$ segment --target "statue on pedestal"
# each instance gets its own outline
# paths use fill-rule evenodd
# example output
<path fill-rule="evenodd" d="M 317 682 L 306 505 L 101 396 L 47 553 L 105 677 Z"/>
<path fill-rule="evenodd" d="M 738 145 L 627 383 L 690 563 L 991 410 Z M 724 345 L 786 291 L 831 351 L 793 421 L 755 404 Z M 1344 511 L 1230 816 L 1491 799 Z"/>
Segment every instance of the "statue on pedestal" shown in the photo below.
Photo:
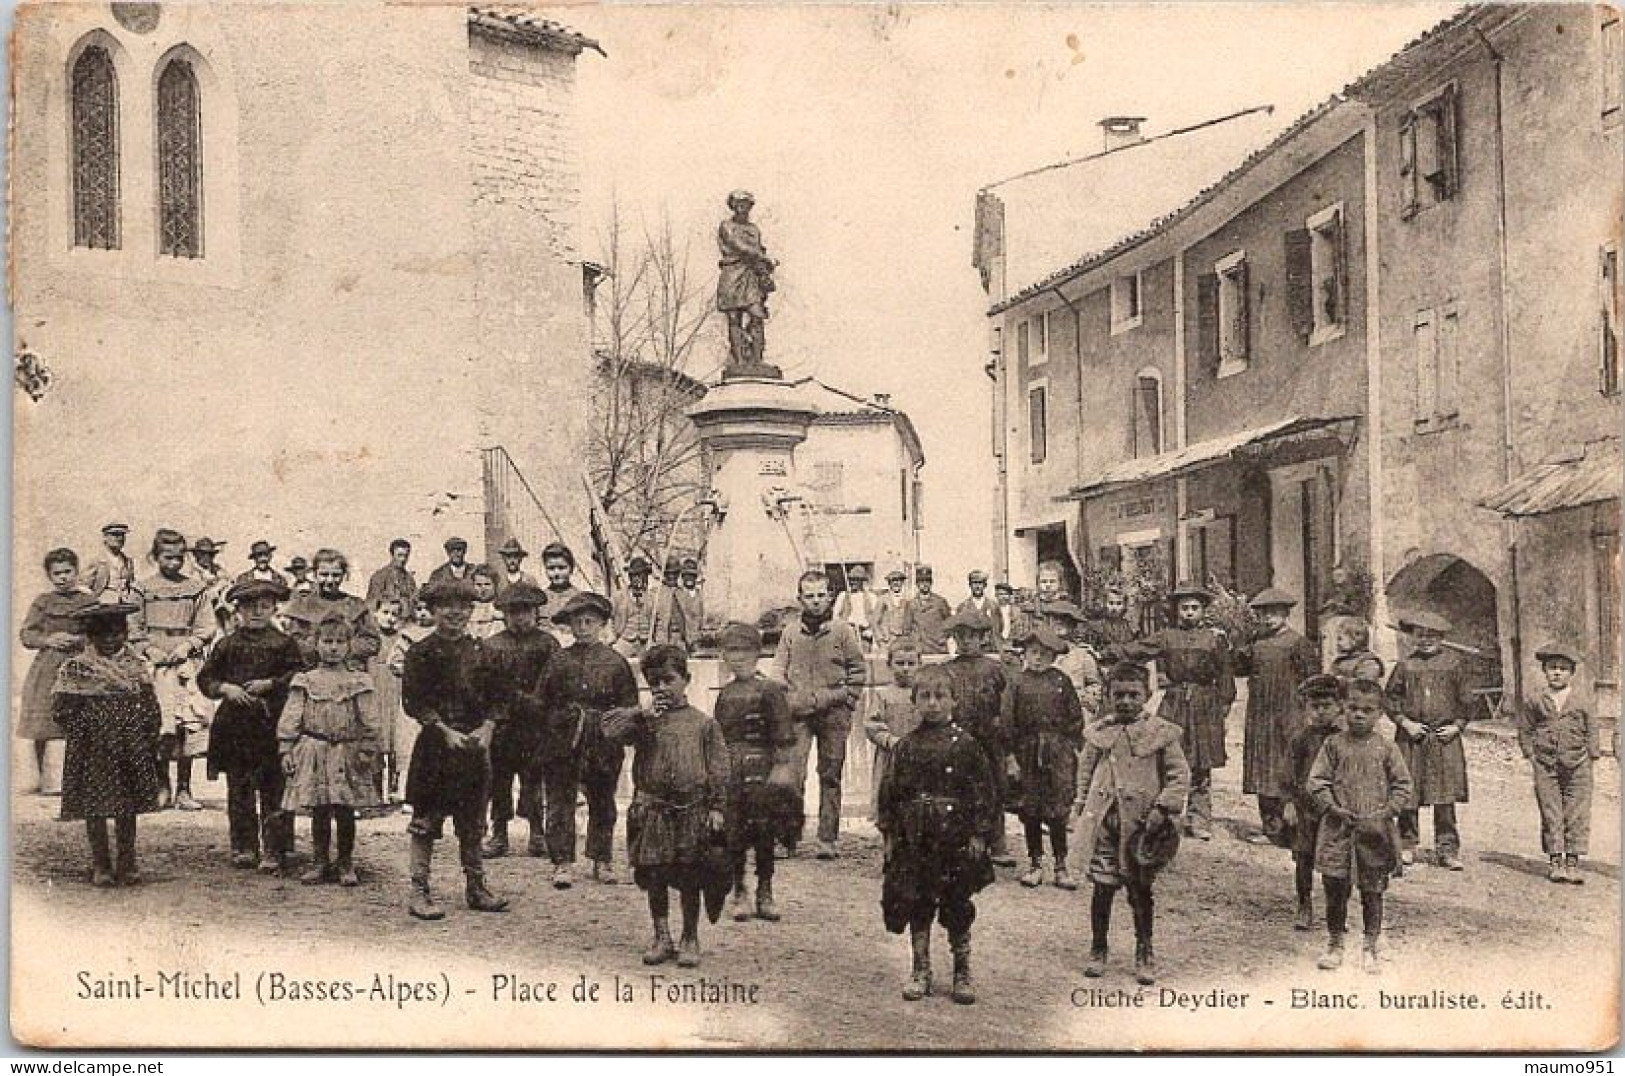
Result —
<path fill-rule="evenodd" d="M 721 223 L 718 229 L 719 275 L 716 306 L 727 317 L 730 356 L 723 372 L 723 378 L 752 377 L 781 378 L 783 372 L 765 362 L 765 322 L 768 317 L 767 298 L 775 289 L 773 274 L 777 264 L 767 255 L 758 226 L 749 220 L 755 199 L 748 191 L 738 190 L 729 195 L 727 203 L 732 215 Z"/>

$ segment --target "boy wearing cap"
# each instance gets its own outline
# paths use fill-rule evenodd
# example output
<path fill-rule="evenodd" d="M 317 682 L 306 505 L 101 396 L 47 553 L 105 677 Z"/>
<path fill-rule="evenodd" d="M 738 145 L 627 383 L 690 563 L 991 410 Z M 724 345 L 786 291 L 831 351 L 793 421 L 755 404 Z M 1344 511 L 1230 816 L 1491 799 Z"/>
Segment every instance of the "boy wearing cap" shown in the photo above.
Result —
<path fill-rule="evenodd" d="M 1536 801 L 1541 817 L 1541 846 L 1549 858 L 1548 880 L 1558 883 L 1585 884 L 1579 861 L 1588 851 L 1594 760 L 1601 756 L 1599 729 L 1595 716 L 1574 697 L 1572 681 L 1580 661 L 1576 650 L 1551 643 L 1535 652 L 1546 683 L 1540 695 L 1516 708 L 1515 720 L 1520 750 L 1531 765 Z"/>
<path fill-rule="evenodd" d="M 923 654 L 946 654 L 948 650 L 946 625 L 952 615 L 952 609 L 945 598 L 933 592 L 934 576 L 930 565 L 921 565 L 915 570 L 916 596 L 904 602 L 899 633 L 913 635 L 919 640 Z"/>
<path fill-rule="evenodd" d="M 1290 847 L 1291 839 L 1285 823 L 1284 810 L 1290 793 L 1291 773 L 1290 743 L 1305 724 L 1296 688 L 1306 679 L 1320 672 L 1319 650 L 1287 623 L 1290 612 L 1297 600 L 1277 588 L 1266 588 L 1248 603 L 1260 619 L 1260 627 L 1250 642 L 1236 650 L 1233 666 L 1237 675 L 1248 677 L 1249 690 L 1245 720 L 1243 770 L 1243 793 L 1257 795 L 1262 832 L 1248 837 L 1249 842 Z"/>
<path fill-rule="evenodd" d="M 617 814 L 615 792 L 624 760 L 624 746 L 604 736 L 603 715 L 617 708 L 638 707 L 638 683 L 626 659 L 598 639 L 611 615 L 610 602 L 595 593 L 580 592 L 552 614 L 553 622 L 567 629 L 573 641 L 550 659 L 538 693 L 546 712 L 540 752 L 545 796 L 547 848 L 554 867 L 553 887 L 567 890 L 573 883 L 571 868 L 576 858 L 576 806 L 578 789 L 587 799 L 588 819 L 585 853 L 593 862 L 593 877 L 606 885 L 618 882 L 613 866 L 613 837 Z"/>
<path fill-rule="evenodd" d="M 482 850 L 483 858 L 501 858 L 509 853 L 508 824 L 515 816 L 514 781 L 520 784 L 518 807 L 529 826 L 527 853 L 534 857 L 546 856 L 545 819 L 538 755 L 543 731 L 543 712 L 539 688 L 549 662 L 560 648 L 552 634 L 540 628 L 540 611 L 548 599 L 538 586 L 522 581 L 500 592 L 494 602 L 504 619 L 504 629 L 482 643 L 483 671 L 490 695 L 491 713 L 496 726 L 491 745 L 490 837 Z"/>
<path fill-rule="evenodd" d="M 648 594 L 648 585 L 652 572 L 650 563 L 642 556 L 634 556 L 627 564 L 626 571 L 628 586 L 613 595 L 610 632 L 614 649 L 629 661 L 638 659 L 651 643 L 654 618 L 653 598 Z"/>
<path fill-rule="evenodd" d="M 497 551 L 502 566 L 496 575 L 497 591 L 498 597 L 514 586 L 522 584 L 537 587 L 537 581 L 523 570 L 523 562 L 529 555 L 517 538 L 510 536 Z"/>
<path fill-rule="evenodd" d="M 1178 841 L 1177 820 L 1190 789 L 1190 771 L 1180 744 L 1181 728 L 1146 711 L 1150 677 L 1143 666 L 1120 662 L 1108 676 L 1109 716 L 1085 728 L 1083 753 L 1077 771 L 1077 796 L 1073 812 L 1087 819 L 1082 846 L 1091 850 L 1088 871 L 1093 887 L 1091 906 L 1091 952 L 1083 974 L 1094 979 L 1103 976 L 1108 958 L 1108 936 L 1112 907 L 1118 890 L 1126 886 L 1136 934 L 1135 979 L 1144 986 L 1155 982 L 1153 879 L 1157 870 L 1171 860 Z M 1148 856 L 1146 843 L 1163 851 Z"/>
<path fill-rule="evenodd" d="M 966 610 L 974 610 L 989 621 L 992 638 L 987 653 L 998 655 L 1002 653 L 1008 644 L 1008 638 L 1003 632 L 998 603 L 994 597 L 986 593 L 988 580 L 987 572 L 977 569 L 969 573 L 967 579 L 969 595 L 955 610 L 956 615 Z"/>
<path fill-rule="evenodd" d="M 1053 885 L 1066 891 L 1078 888 L 1067 870 L 1067 817 L 1075 797 L 1078 753 L 1081 748 L 1085 714 L 1071 680 L 1054 665 L 1057 658 L 1069 649 L 1068 644 L 1043 624 L 1030 629 L 1020 640 L 1023 667 L 1014 673 L 1003 696 L 1000 722 L 1008 752 L 1019 772 L 1019 792 L 1015 795 L 1016 811 L 1023 824 L 1030 867 L 1019 880 L 1024 887 L 1035 888 L 1043 883 L 1043 829 L 1048 828 L 1053 860 Z"/>
<path fill-rule="evenodd" d="M 1014 865 L 1007 851 L 1004 822 L 1004 761 L 1009 749 L 1007 734 L 1009 730 L 1001 716 L 1007 684 L 1005 670 L 999 661 L 986 655 L 993 633 L 993 623 L 977 611 L 968 611 L 951 617 L 943 627 L 954 641 L 957 654 L 944 664 L 954 682 L 954 718 L 956 723 L 974 738 L 989 759 L 997 821 L 990 850 L 995 865 Z"/>
<path fill-rule="evenodd" d="M 1327 738 L 1313 762 L 1306 788 L 1320 813 L 1314 864 L 1322 875 L 1327 902 L 1328 949 L 1316 964 L 1325 971 L 1341 967 L 1350 890 L 1359 888 L 1364 936 L 1362 968 L 1373 975 L 1380 970 L 1377 950 L 1383 915 L 1383 896 L 1389 876 L 1399 867 L 1394 817 L 1411 800 L 1411 777 L 1396 745 L 1375 735 L 1375 724 L 1383 709 L 1382 687 L 1375 682 L 1361 679 L 1347 684 L 1343 706 L 1345 729 Z"/>
<path fill-rule="evenodd" d="M 269 873 L 283 872 L 293 845 L 293 816 L 282 809 L 285 780 L 278 752 L 276 729 L 294 675 L 305 667 L 299 644 L 271 624 L 279 602 L 288 598 L 287 588 L 277 582 L 252 580 L 233 584 L 226 598 L 235 605 L 240 624 L 213 648 L 198 675 L 198 687 L 207 698 L 218 701 L 208 752 L 208 771 L 211 778 L 224 773 L 227 783 L 227 806 L 232 867 L 242 869 L 262 868 Z"/>
<path fill-rule="evenodd" d="M 132 560 L 124 551 L 130 526 L 121 522 L 113 522 L 104 526 L 101 531 L 104 548 L 100 556 L 89 565 L 85 580 L 85 588 L 100 601 L 108 604 L 134 601 L 135 568 Z"/>
<path fill-rule="evenodd" d="M 312 593 L 314 589 L 314 583 L 310 576 L 311 568 L 305 557 L 295 556 L 290 561 L 286 568 L 289 588 L 293 596 L 297 597 Z"/>
<path fill-rule="evenodd" d="M 906 572 L 900 568 L 894 568 L 886 574 L 887 590 L 879 595 L 874 618 L 872 622 L 876 645 L 888 651 L 892 643 L 903 635 L 902 624 L 904 607 L 907 600 L 904 590 L 907 578 Z"/>
<path fill-rule="evenodd" d="M 1396 723 L 1395 741 L 1413 781 L 1415 798 L 1398 820 L 1405 864 L 1413 862 L 1420 835 L 1420 807 L 1432 807 L 1437 865 L 1451 871 L 1462 871 L 1456 804 L 1468 801 L 1468 778 L 1462 736 L 1470 717 L 1473 700 L 1469 675 L 1461 658 L 1441 645 L 1451 626 L 1447 619 L 1425 611 L 1401 618 L 1400 629 L 1412 638 L 1413 651 L 1397 663 L 1386 687 L 1387 711 Z"/>
<path fill-rule="evenodd" d="M 1211 839 L 1212 815 L 1211 796 L 1212 770 L 1226 765 L 1225 728 L 1236 690 L 1228 642 L 1222 633 L 1202 623 L 1213 595 L 1192 583 L 1184 581 L 1170 591 L 1167 598 L 1174 624 L 1143 639 L 1119 645 L 1120 652 L 1136 660 L 1156 660 L 1164 692 L 1158 715 L 1183 729 L 1182 748 L 1190 769 L 1190 793 L 1184 833 L 1202 840 Z"/>
<path fill-rule="evenodd" d="M 1298 694 L 1308 711 L 1306 726 L 1292 738 L 1290 747 L 1291 769 L 1289 788 L 1291 798 L 1285 808 L 1286 820 L 1292 839 L 1297 907 L 1294 928 L 1303 932 L 1313 929 L 1313 881 L 1315 852 L 1321 812 L 1308 793 L 1308 780 L 1313 765 L 1325 740 L 1339 730 L 1345 681 L 1333 675 L 1316 674 L 1299 685 Z"/>
<path fill-rule="evenodd" d="M 481 644 L 466 632 L 474 604 L 471 584 L 463 580 L 439 580 L 427 584 L 419 595 L 435 617 L 435 632 L 410 648 L 405 655 L 402 682 L 402 709 L 422 726 L 411 756 L 406 797 L 414 812 L 409 826 L 412 897 L 408 912 L 420 920 L 441 920 L 445 915 L 433 898 L 430 881 L 434 842 L 442 837 L 446 818 L 453 820 L 470 910 L 501 913 L 509 903 L 493 895 L 486 885 L 480 843 L 490 781 L 489 747 L 494 731 L 488 696 L 483 684 Z"/>
<path fill-rule="evenodd" d="M 465 580 L 471 567 L 466 560 L 468 544 L 463 538 L 454 536 L 446 541 L 443 547 L 447 555 L 447 561 L 434 569 L 429 576 L 429 583 Z"/>
<path fill-rule="evenodd" d="M 412 551 L 411 543 L 403 538 L 396 538 L 390 542 L 388 549 L 389 562 L 373 573 L 369 580 L 365 600 L 375 612 L 388 600 L 399 601 L 403 616 L 411 613 L 415 604 L 418 585 L 412 573 L 407 567 Z"/>
<path fill-rule="evenodd" d="M 252 545 L 249 552 L 251 567 L 237 576 L 233 583 L 245 583 L 253 581 L 278 584 L 286 588 L 288 584 L 288 579 L 271 565 L 275 547 L 265 540 L 256 540 Z"/>
<path fill-rule="evenodd" d="M 784 625 L 772 663 L 770 676 L 787 686 L 792 714 L 798 722 L 795 757 L 798 787 L 804 787 L 807 764 L 815 741 L 818 751 L 819 812 L 817 858 L 835 859 L 841 809 L 842 775 L 853 710 L 867 678 L 867 664 L 857 634 L 849 625 L 833 619 L 828 579 L 822 571 L 804 571 L 798 582 L 799 618 Z"/>
<path fill-rule="evenodd" d="M 762 642 L 760 632 L 752 625 L 733 621 L 722 629 L 719 639 L 722 660 L 732 679 L 720 689 L 714 715 L 727 744 L 730 761 L 728 835 L 734 866 L 732 913 L 736 922 L 751 919 L 750 899 L 745 883 L 746 856 L 754 850 L 756 879 L 755 917 L 768 921 L 778 921 L 773 891 L 774 845 L 778 839 L 796 834 L 803 812 L 801 788 L 792 787 L 790 759 L 797 737 L 784 686 L 759 674 L 757 667 Z"/>

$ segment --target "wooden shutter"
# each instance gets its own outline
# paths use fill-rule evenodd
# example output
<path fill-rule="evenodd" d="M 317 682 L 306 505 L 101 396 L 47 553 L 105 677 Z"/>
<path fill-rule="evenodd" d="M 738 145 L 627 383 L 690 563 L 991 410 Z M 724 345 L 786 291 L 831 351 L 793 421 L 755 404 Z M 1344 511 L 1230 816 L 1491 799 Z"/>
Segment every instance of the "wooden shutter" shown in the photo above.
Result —
<path fill-rule="evenodd" d="M 1210 374 L 1216 372 L 1219 364 L 1219 282 L 1216 274 L 1209 273 L 1199 277 L 1197 281 L 1197 305 L 1198 313 L 1197 342 L 1200 368 Z"/>
<path fill-rule="evenodd" d="M 1400 141 L 1401 212 L 1402 218 L 1409 219 L 1418 211 L 1417 136 L 1417 116 L 1412 112 L 1405 115 L 1399 131 Z"/>
<path fill-rule="evenodd" d="M 1244 260 L 1232 271 L 1237 280 L 1239 300 L 1237 315 L 1237 339 L 1239 350 L 1239 358 L 1245 363 L 1251 363 L 1251 329 L 1252 323 L 1251 312 L 1250 263 Z"/>
<path fill-rule="evenodd" d="M 1458 122 L 1459 116 L 1457 87 L 1452 83 L 1441 92 L 1438 102 L 1438 117 L 1437 130 L 1439 163 L 1442 175 L 1439 185 L 1438 199 L 1443 200 L 1453 197 L 1460 188 L 1458 149 Z"/>
<path fill-rule="evenodd" d="M 1345 325 L 1350 321 L 1348 231 L 1345 214 L 1340 210 L 1336 217 L 1333 237 L 1335 244 L 1332 269 L 1334 275 L 1336 295 L 1335 323 Z"/>
<path fill-rule="evenodd" d="M 1307 229 L 1287 231 L 1284 236 L 1286 268 L 1286 296 L 1291 326 L 1295 334 L 1306 342 L 1314 330 L 1314 304 L 1316 300 L 1316 282 L 1313 275 L 1312 248 L 1312 236 Z"/>

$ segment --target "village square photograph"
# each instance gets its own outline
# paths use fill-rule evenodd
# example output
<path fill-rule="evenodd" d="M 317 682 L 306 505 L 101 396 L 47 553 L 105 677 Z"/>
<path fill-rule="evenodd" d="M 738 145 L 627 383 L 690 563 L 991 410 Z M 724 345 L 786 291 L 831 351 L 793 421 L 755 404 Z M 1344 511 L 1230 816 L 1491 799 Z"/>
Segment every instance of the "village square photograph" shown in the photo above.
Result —
<path fill-rule="evenodd" d="M 9 1026 L 15 1050 L 652 1050 L 717 1052 L 1611 1051 L 1620 1029 L 1620 542 L 1625 50 L 1618 6 L 1571 3 L 494 5 L 393 0 L 27 1 L 10 13 L 9 263 L 13 363 Z"/>

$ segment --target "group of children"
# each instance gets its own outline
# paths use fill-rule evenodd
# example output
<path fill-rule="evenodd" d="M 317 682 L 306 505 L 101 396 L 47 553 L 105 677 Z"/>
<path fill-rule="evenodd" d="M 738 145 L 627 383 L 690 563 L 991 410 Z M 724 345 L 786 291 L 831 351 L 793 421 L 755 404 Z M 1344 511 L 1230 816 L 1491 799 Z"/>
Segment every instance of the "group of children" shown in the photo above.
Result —
<path fill-rule="evenodd" d="M 1359 625 L 1345 625 L 1330 674 L 1286 621 L 1293 599 L 1273 590 L 1252 599 L 1264 628 L 1237 648 L 1206 622 L 1207 592 L 1183 585 L 1170 594 L 1174 626 L 1142 640 L 1122 631 L 1104 648 L 1074 646 L 1081 620 L 1061 597 L 1033 603 L 1009 628 L 1020 662 L 999 659 L 1005 626 L 973 605 L 942 619 L 954 656 L 927 665 L 918 636 L 893 638 L 887 656 L 890 684 L 871 691 L 857 632 L 831 616 L 827 578 L 810 571 L 799 582 L 803 615 L 782 634 L 770 677 L 757 672 L 763 640 L 756 627 L 730 623 L 718 638 L 729 679 L 709 716 L 690 704 L 687 648 L 659 643 L 643 649 L 639 667 L 653 703 L 643 707 L 629 661 L 601 639 L 614 610 L 604 597 L 510 578 L 496 599 L 501 630 L 479 634 L 479 573 L 435 579 L 412 597 L 423 625 L 401 625 L 399 596 L 373 608 L 342 590 L 349 566 L 335 550 L 315 554 L 312 591 L 295 597 L 282 581 L 245 575 L 221 592 L 232 627 L 202 652 L 210 600 L 180 565 L 189 550 L 180 534 L 160 530 L 152 548 L 157 575 L 110 601 L 77 587 L 78 558 L 54 549 L 43 565 L 52 587 L 29 611 L 22 642 L 41 651 L 25 683 L 22 734 L 59 731 L 66 738 L 61 817 L 86 821 L 95 886 L 136 883 L 135 817 L 160 808 L 166 759 L 200 757 L 227 780 L 231 865 L 274 873 L 289 870 L 295 813 L 310 816 L 312 855 L 301 881 L 356 886 L 356 815 L 385 803 L 393 699 L 380 698 L 398 678 L 399 708 L 416 726 L 406 784 L 413 917 L 443 918 L 430 883 L 434 844 L 452 820 L 469 909 L 499 913 L 509 905 L 487 886 L 484 860 L 508 854 L 509 821 L 529 820 L 529 852 L 551 858 L 555 888 L 571 887 L 578 794 L 588 802 L 586 853 L 598 881 L 614 882 L 615 792 L 628 746 L 634 753 L 626 845 L 635 883 L 646 892 L 654 936 L 644 962 L 698 965 L 700 910 L 716 920 L 729 893 L 735 920 L 780 918 L 773 891 L 775 846 L 799 839 L 809 750 L 818 746 L 822 818 L 839 818 L 840 767 L 855 704 L 876 747 L 876 818 L 884 843 L 883 918 L 888 931 L 911 933 L 913 964 L 904 997 L 931 993 L 930 926 L 942 923 L 953 955 L 952 998 L 970 1004 L 973 897 L 1005 862 L 1003 813 L 1020 817 L 1029 863 L 1020 884 L 1043 885 L 1046 837 L 1054 887 L 1077 889 L 1068 861 L 1069 814 L 1080 817 L 1084 871 L 1091 888 L 1089 977 L 1104 975 L 1114 898 L 1125 889 L 1135 928 L 1135 979 L 1155 982 L 1153 881 L 1186 836 L 1211 837 L 1210 771 L 1225 764 L 1224 725 L 1238 670 L 1249 677 L 1245 790 L 1259 796 L 1264 839 L 1293 849 L 1299 929 L 1313 928 L 1313 873 L 1322 874 L 1329 942 L 1320 967 L 1341 966 L 1351 893 L 1360 891 L 1366 968 L 1375 971 L 1386 882 L 1414 860 L 1420 806 L 1433 808 L 1439 866 L 1461 869 L 1453 804 L 1467 798 L 1462 735 L 1471 701 L 1460 665 L 1439 643 L 1450 627 L 1427 613 L 1402 621 L 1414 647 L 1386 683 Z M 1539 652 L 1547 690 L 1516 709 L 1520 744 L 1533 767 L 1552 882 L 1582 882 L 1598 725 L 1570 689 L 1578 655 L 1555 645 Z M 201 749 L 164 700 L 192 683 L 215 706 Z M 669 929 L 669 891 L 676 889 L 682 920 L 676 940 Z M 1155 661 L 1162 698 L 1154 713 L 1147 661 Z M 1397 725 L 1393 741 L 1374 731 L 1384 713 Z M 177 770 L 176 800 L 189 793 L 186 767 Z M 411 630 L 410 646 L 385 645 Z M 754 854 L 755 894 L 745 875 Z"/>

